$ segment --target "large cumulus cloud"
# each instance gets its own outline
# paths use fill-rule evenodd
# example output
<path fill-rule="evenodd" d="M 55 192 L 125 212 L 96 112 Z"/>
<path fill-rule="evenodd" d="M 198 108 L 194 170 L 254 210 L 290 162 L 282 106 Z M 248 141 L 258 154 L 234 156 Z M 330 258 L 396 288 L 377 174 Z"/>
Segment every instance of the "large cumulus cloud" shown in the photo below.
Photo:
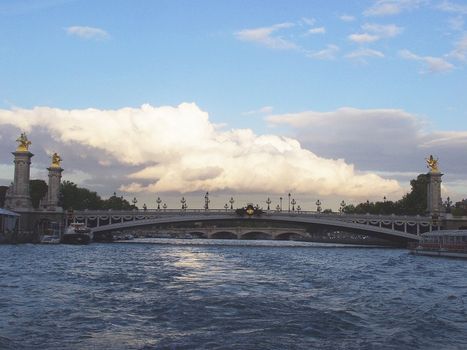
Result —
<path fill-rule="evenodd" d="M 219 191 L 224 190 L 248 193 L 283 193 L 291 191 L 304 194 L 334 195 L 364 198 L 379 196 L 383 193 L 390 196 L 401 194 L 401 188 L 397 181 L 383 178 L 372 173 L 360 173 L 350 164 L 338 157 L 324 158 L 302 147 L 296 139 L 272 135 L 256 135 L 252 130 L 246 129 L 219 130 L 209 121 L 208 114 L 192 103 L 183 103 L 175 107 L 166 106 L 160 107 L 144 105 L 139 108 L 124 108 L 113 110 L 88 109 L 70 110 L 46 107 L 38 107 L 31 109 L 20 109 L 0 110 L 0 125 L 27 131 L 35 149 L 41 148 L 45 151 L 66 150 L 64 166 L 71 171 L 85 168 L 95 177 L 114 168 L 114 176 L 108 179 L 114 184 L 120 182 L 120 189 L 130 192 L 150 191 L 155 192 L 168 192 Z M 3 135 L 2 143 L 14 140 L 13 136 Z M 115 173 L 121 174 L 115 179 Z"/>

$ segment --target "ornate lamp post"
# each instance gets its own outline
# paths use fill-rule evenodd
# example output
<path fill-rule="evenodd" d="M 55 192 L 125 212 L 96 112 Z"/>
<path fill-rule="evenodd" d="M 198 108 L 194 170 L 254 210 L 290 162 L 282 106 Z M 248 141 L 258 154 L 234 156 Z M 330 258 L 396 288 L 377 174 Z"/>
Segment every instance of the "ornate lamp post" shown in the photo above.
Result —
<path fill-rule="evenodd" d="M 290 203 L 291 205 L 290 201 L 291 197 L 291 193 L 288 193 L 288 212 L 290 212 Z"/>
<path fill-rule="evenodd" d="M 157 202 L 157 209 L 160 210 L 160 203 L 163 201 L 159 198 L 161 197 L 157 197 L 156 204 Z"/>
<path fill-rule="evenodd" d="M 276 211 L 279 212 L 281 211 L 281 209 L 279 205 L 279 203 L 276 207 Z"/>
<path fill-rule="evenodd" d="M 280 197 L 280 211 L 282 211 L 282 199 L 284 198 Z"/>
<path fill-rule="evenodd" d="M 271 202 L 270 198 L 268 197 L 266 201 L 267 206 L 268 204 L 267 208 L 268 212 L 270 210 L 270 206 Z"/>
<path fill-rule="evenodd" d="M 344 200 L 342 200 L 340 204 L 339 212 L 342 213 L 343 213 L 346 206 L 346 204 Z"/>
<path fill-rule="evenodd" d="M 205 198 L 205 200 L 204 209 L 207 210 L 209 209 L 209 205 L 210 201 L 209 198 L 209 194 L 207 191 L 204 198 Z"/>
<path fill-rule="evenodd" d="M 133 205 L 135 208 L 136 209 L 137 209 L 136 206 L 137 201 L 138 202 L 135 196 L 132 201 Z"/>
<path fill-rule="evenodd" d="M 292 199 L 291 203 L 292 205 L 292 211 L 295 211 L 295 205 L 296 203 L 295 199 Z"/>
<path fill-rule="evenodd" d="M 164 202 L 163 207 L 164 212 L 165 212 L 167 208 L 167 204 L 165 203 Z"/>
<path fill-rule="evenodd" d="M 224 206 L 225 210 L 226 211 L 227 211 L 229 207 L 227 203 L 226 202 Z"/>
<path fill-rule="evenodd" d="M 184 197 L 182 197 L 182 199 L 180 201 L 182 205 L 181 207 L 182 211 L 186 209 L 185 207 L 186 201 Z"/>
<path fill-rule="evenodd" d="M 230 205 L 230 209 L 233 209 L 233 203 L 235 202 L 232 196 L 229 201 Z"/>
<path fill-rule="evenodd" d="M 147 206 L 145 202 L 143 205 L 143 210 L 146 211 L 147 211 Z"/>
<path fill-rule="evenodd" d="M 301 209 L 300 205 L 298 205 L 297 208 L 297 212 L 300 213 Z"/>
<path fill-rule="evenodd" d="M 318 199 L 315 204 L 316 204 L 317 208 L 317 212 L 320 213 L 322 209 L 321 207 L 321 203 L 322 204 L 320 200 Z"/>

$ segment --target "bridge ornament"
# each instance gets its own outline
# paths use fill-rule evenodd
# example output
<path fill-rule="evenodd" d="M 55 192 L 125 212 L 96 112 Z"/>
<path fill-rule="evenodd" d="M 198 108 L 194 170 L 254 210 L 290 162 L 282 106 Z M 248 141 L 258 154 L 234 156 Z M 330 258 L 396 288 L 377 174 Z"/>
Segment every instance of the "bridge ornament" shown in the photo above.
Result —
<path fill-rule="evenodd" d="M 256 207 L 255 208 L 252 204 L 248 204 L 247 206 L 242 208 L 236 209 L 236 213 L 241 216 L 248 215 L 249 217 L 254 216 L 259 216 L 264 213 L 260 208 Z"/>

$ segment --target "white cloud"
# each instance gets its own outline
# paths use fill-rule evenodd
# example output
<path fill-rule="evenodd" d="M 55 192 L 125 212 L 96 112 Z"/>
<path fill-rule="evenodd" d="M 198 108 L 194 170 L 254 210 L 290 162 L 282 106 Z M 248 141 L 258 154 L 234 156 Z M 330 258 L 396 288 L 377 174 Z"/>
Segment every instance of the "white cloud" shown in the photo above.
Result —
<path fill-rule="evenodd" d="M 345 22 L 350 22 L 355 21 L 356 18 L 355 17 L 350 15 L 345 14 L 338 17 L 340 18 L 340 19 Z"/>
<path fill-rule="evenodd" d="M 361 109 L 346 107 L 327 112 L 309 111 L 269 116 L 266 120 L 273 126 L 288 126 L 290 130 L 289 136 L 296 138 L 307 148 L 312 149 L 317 153 L 328 158 L 343 157 L 363 170 L 368 170 L 383 176 L 389 176 L 405 182 L 410 178 L 414 178 L 413 173 L 418 174 L 426 171 L 425 158 L 431 154 L 437 155 L 440 159 L 441 170 L 446 174 L 443 181 L 447 183 L 464 179 L 467 172 L 467 130 L 451 131 L 432 131 L 429 124 L 419 117 L 405 111 L 396 109 Z"/>
<path fill-rule="evenodd" d="M 307 33 L 310 34 L 325 34 L 326 32 L 325 27 L 317 27 L 309 29 Z"/>
<path fill-rule="evenodd" d="M 440 4 L 438 5 L 438 9 L 439 9 L 443 11 L 448 12 L 465 15 L 467 14 L 467 5 L 463 4 L 460 4 L 445 0 Z"/>
<path fill-rule="evenodd" d="M 463 34 L 465 35 L 456 43 L 455 47 L 447 56 L 447 57 L 456 59 L 460 61 L 465 62 L 467 61 L 467 34 Z"/>
<path fill-rule="evenodd" d="M 463 31 L 464 25 L 464 18 L 461 16 L 455 16 L 457 17 L 450 18 L 448 21 L 449 26 L 452 30 L 459 31 Z"/>
<path fill-rule="evenodd" d="M 371 7 L 365 10 L 363 14 L 366 16 L 380 16 L 395 15 L 400 13 L 404 11 L 415 9 L 425 2 L 424 0 L 377 0 Z"/>
<path fill-rule="evenodd" d="M 338 46 L 331 44 L 329 44 L 325 49 L 315 52 L 308 53 L 307 56 L 311 58 L 323 60 L 331 60 L 335 59 L 337 54 L 340 50 Z"/>
<path fill-rule="evenodd" d="M 384 38 L 391 38 L 396 36 L 403 32 L 403 28 L 393 24 L 384 25 L 372 23 L 364 23 L 361 28 L 365 33 L 359 33 L 348 35 L 350 40 L 360 44 L 365 43 L 369 43 L 377 41 Z"/>
<path fill-rule="evenodd" d="M 253 42 L 274 49 L 296 49 L 299 47 L 291 41 L 280 36 L 274 36 L 273 34 L 279 30 L 289 28 L 295 25 L 288 22 L 278 24 L 268 27 L 257 28 L 251 29 L 245 29 L 234 33 L 235 37 L 239 40 L 249 42 Z"/>
<path fill-rule="evenodd" d="M 216 130 L 205 113 L 194 104 L 183 103 L 176 107 L 143 105 L 139 108 L 123 108 L 116 110 L 101 110 L 97 109 L 69 110 L 45 107 L 22 109 L 0 110 L 0 124 L 3 128 L 13 126 L 26 131 L 33 143 L 32 152 L 40 153 L 41 144 L 36 143 L 36 137 L 41 131 L 61 147 L 67 147 L 80 153 L 85 147 L 88 162 L 95 160 L 111 160 L 127 167 L 129 174 L 127 179 L 108 179 L 116 183 L 120 180 L 121 188 L 129 191 L 162 192 L 220 191 L 227 190 L 245 193 L 285 193 L 290 191 L 307 194 L 348 196 L 364 198 L 382 194 L 400 194 L 401 189 L 397 181 L 384 179 L 374 174 L 361 174 L 350 164 L 341 159 L 325 159 L 301 147 L 300 143 L 291 138 L 268 135 L 255 135 L 250 129 L 236 129 L 223 132 Z M 74 163 L 64 160 L 63 167 L 73 170 Z M 97 171 L 109 171 L 108 167 L 99 167 L 96 162 Z"/>
<path fill-rule="evenodd" d="M 260 108 L 255 110 L 252 110 L 242 113 L 244 115 L 253 115 L 264 114 L 268 114 L 272 113 L 273 109 L 273 107 L 271 106 L 264 106 Z"/>
<path fill-rule="evenodd" d="M 363 34 L 352 34 L 348 36 L 349 39 L 357 43 L 368 43 L 373 42 L 379 40 L 379 36 L 366 33 L 361 33 Z"/>
<path fill-rule="evenodd" d="M 66 32 L 70 35 L 76 36 L 85 39 L 106 39 L 110 36 L 109 35 L 105 30 L 99 28 L 84 26 L 73 26 L 65 28 Z"/>
<path fill-rule="evenodd" d="M 356 50 L 346 55 L 345 57 L 353 59 L 357 58 L 372 57 L 382 58 L 385 56 L 382 52 L 375 50 L 367 48 L 363 48 Z"/>
<path fill-rule="evenodd" d="M 365 31 L 372 33 L 382 38 L 389 38 L 394 37 L 402 33 L 403 29 L 403 28 L 393 24 L 384 25 L 372 23 L 366 23 L 362 25 L 362 29 Z"/>
<path fill-rule="evenodd" d="M 450 71 L 454 69 L 454 65 L 444 59 L 439 57 L 425 56 L 420 56 L 415 54 L 408 50 L 401 50 L 399 53 L 400 57 L 405 59 L 418 61 L 424 63 L 429 73 L 435 73 L 446 72 Z M 426 73 L 423 70 L 422 73 Z"/>

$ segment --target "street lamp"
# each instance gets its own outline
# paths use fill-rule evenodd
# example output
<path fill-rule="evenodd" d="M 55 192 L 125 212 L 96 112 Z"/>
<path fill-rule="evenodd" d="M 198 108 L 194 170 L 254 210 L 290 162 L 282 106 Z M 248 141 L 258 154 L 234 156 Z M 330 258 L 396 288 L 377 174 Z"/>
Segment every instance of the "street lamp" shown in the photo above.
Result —
<path fill-rule="evenodd" d="M 284 198 L 280 197 L 280 211 L 282 211 L 282 199 Z"/>
<path fill-rule="evenodd" d="M 207 191 L 205 195 L 204 199 L 205 197 L 205 202 L 204 209 L 207 210 L 209 209 L 209 202 L 210 202 L 209 198 L 209 194 Z"/>
<path fill-rule="evenodd" d="M 167 208 L 167 204 L 165 203 L 164 202 L 163 207 L 164 212 L 165 212 Z"/>
<path fill-rule="evenodd" d="M 143 205 L 143 210 L 146 211 L 147 210 L 147 206 L 145 202 Z"/>
<path fill-rule="evenodd" d="M 342 213 L 343 213 L 346 206 L 346 204 L 344 200 L 342 200 L 340 204 L 339 212 Z"/>
<path fill-rule="evenodd" d="M 157 202 L 157 209 L 160 210 L 160 203 L 163 201 L 159 198 L 161 197 L 157 197 L 156 204 Z"/>
<path fill-rule="evenodd" d="M 290 206 L 291 202 L 290 204 L 291 195 L 292 194 L 288 193 L 288 212 L 290 212 Z"/>
<path fill-rule="evenodd" d="M 186 201 L 184 197 L 182 197 L 182 199 L 180 201 L 182 205 L 181 208 L 183 210 L 185 210 L 185 207 Z"/>
<path fill-rule="evenodd" d="M 291 201 L 292 207 L 292 211 L 295 211 L 295 206 L 296 202 L 295 199 L 292 199 L 292 203 Z"/>
<path fill-rule="evenodd" d="M 276 207 L 276 211 L 279 212 L 281 209 L 279 205 L 279 203 Z"/>
<path fill-rule="evenodd" d="M 225 210 L 226 211 L 227 211 L 229 206 L 228 205 L 226 202 L 224 206 Z"/>
<path fill-rule="evenodd" d="M 229 199 L 230 206 L 231 204 L 230 209 L 233 209 L 233 203 L 235 202 L 232 196 L 230 200 Z"/>
<path fill-rule="evenodd" d="M 137 209 L 136 206 L 137 200 L 135 196 L 132 201 L 133 205 L 135 208 L 136 209 Z"/>
<path fill-rule="evenodd" d="M 315 204 L 316 204 L 317 208 L 317 212 L 320 213 L 322 209 L 321 207 L 321 203 L 322 204 L 320 200 L 318 199 Z"/>
<path fill-rule="evenodd" d="M 298 205 L 297 208 L 297 212 L 300 213 L 301 209 L 300 205 Z"/>
<path fill-rule="evenodd" d="M 268 204 L 267 208 L 268 212 L 270 210 L 270 206 L 271 202 L 270 198 L 268 197 L 266 201 L 267 206 Z"/>

